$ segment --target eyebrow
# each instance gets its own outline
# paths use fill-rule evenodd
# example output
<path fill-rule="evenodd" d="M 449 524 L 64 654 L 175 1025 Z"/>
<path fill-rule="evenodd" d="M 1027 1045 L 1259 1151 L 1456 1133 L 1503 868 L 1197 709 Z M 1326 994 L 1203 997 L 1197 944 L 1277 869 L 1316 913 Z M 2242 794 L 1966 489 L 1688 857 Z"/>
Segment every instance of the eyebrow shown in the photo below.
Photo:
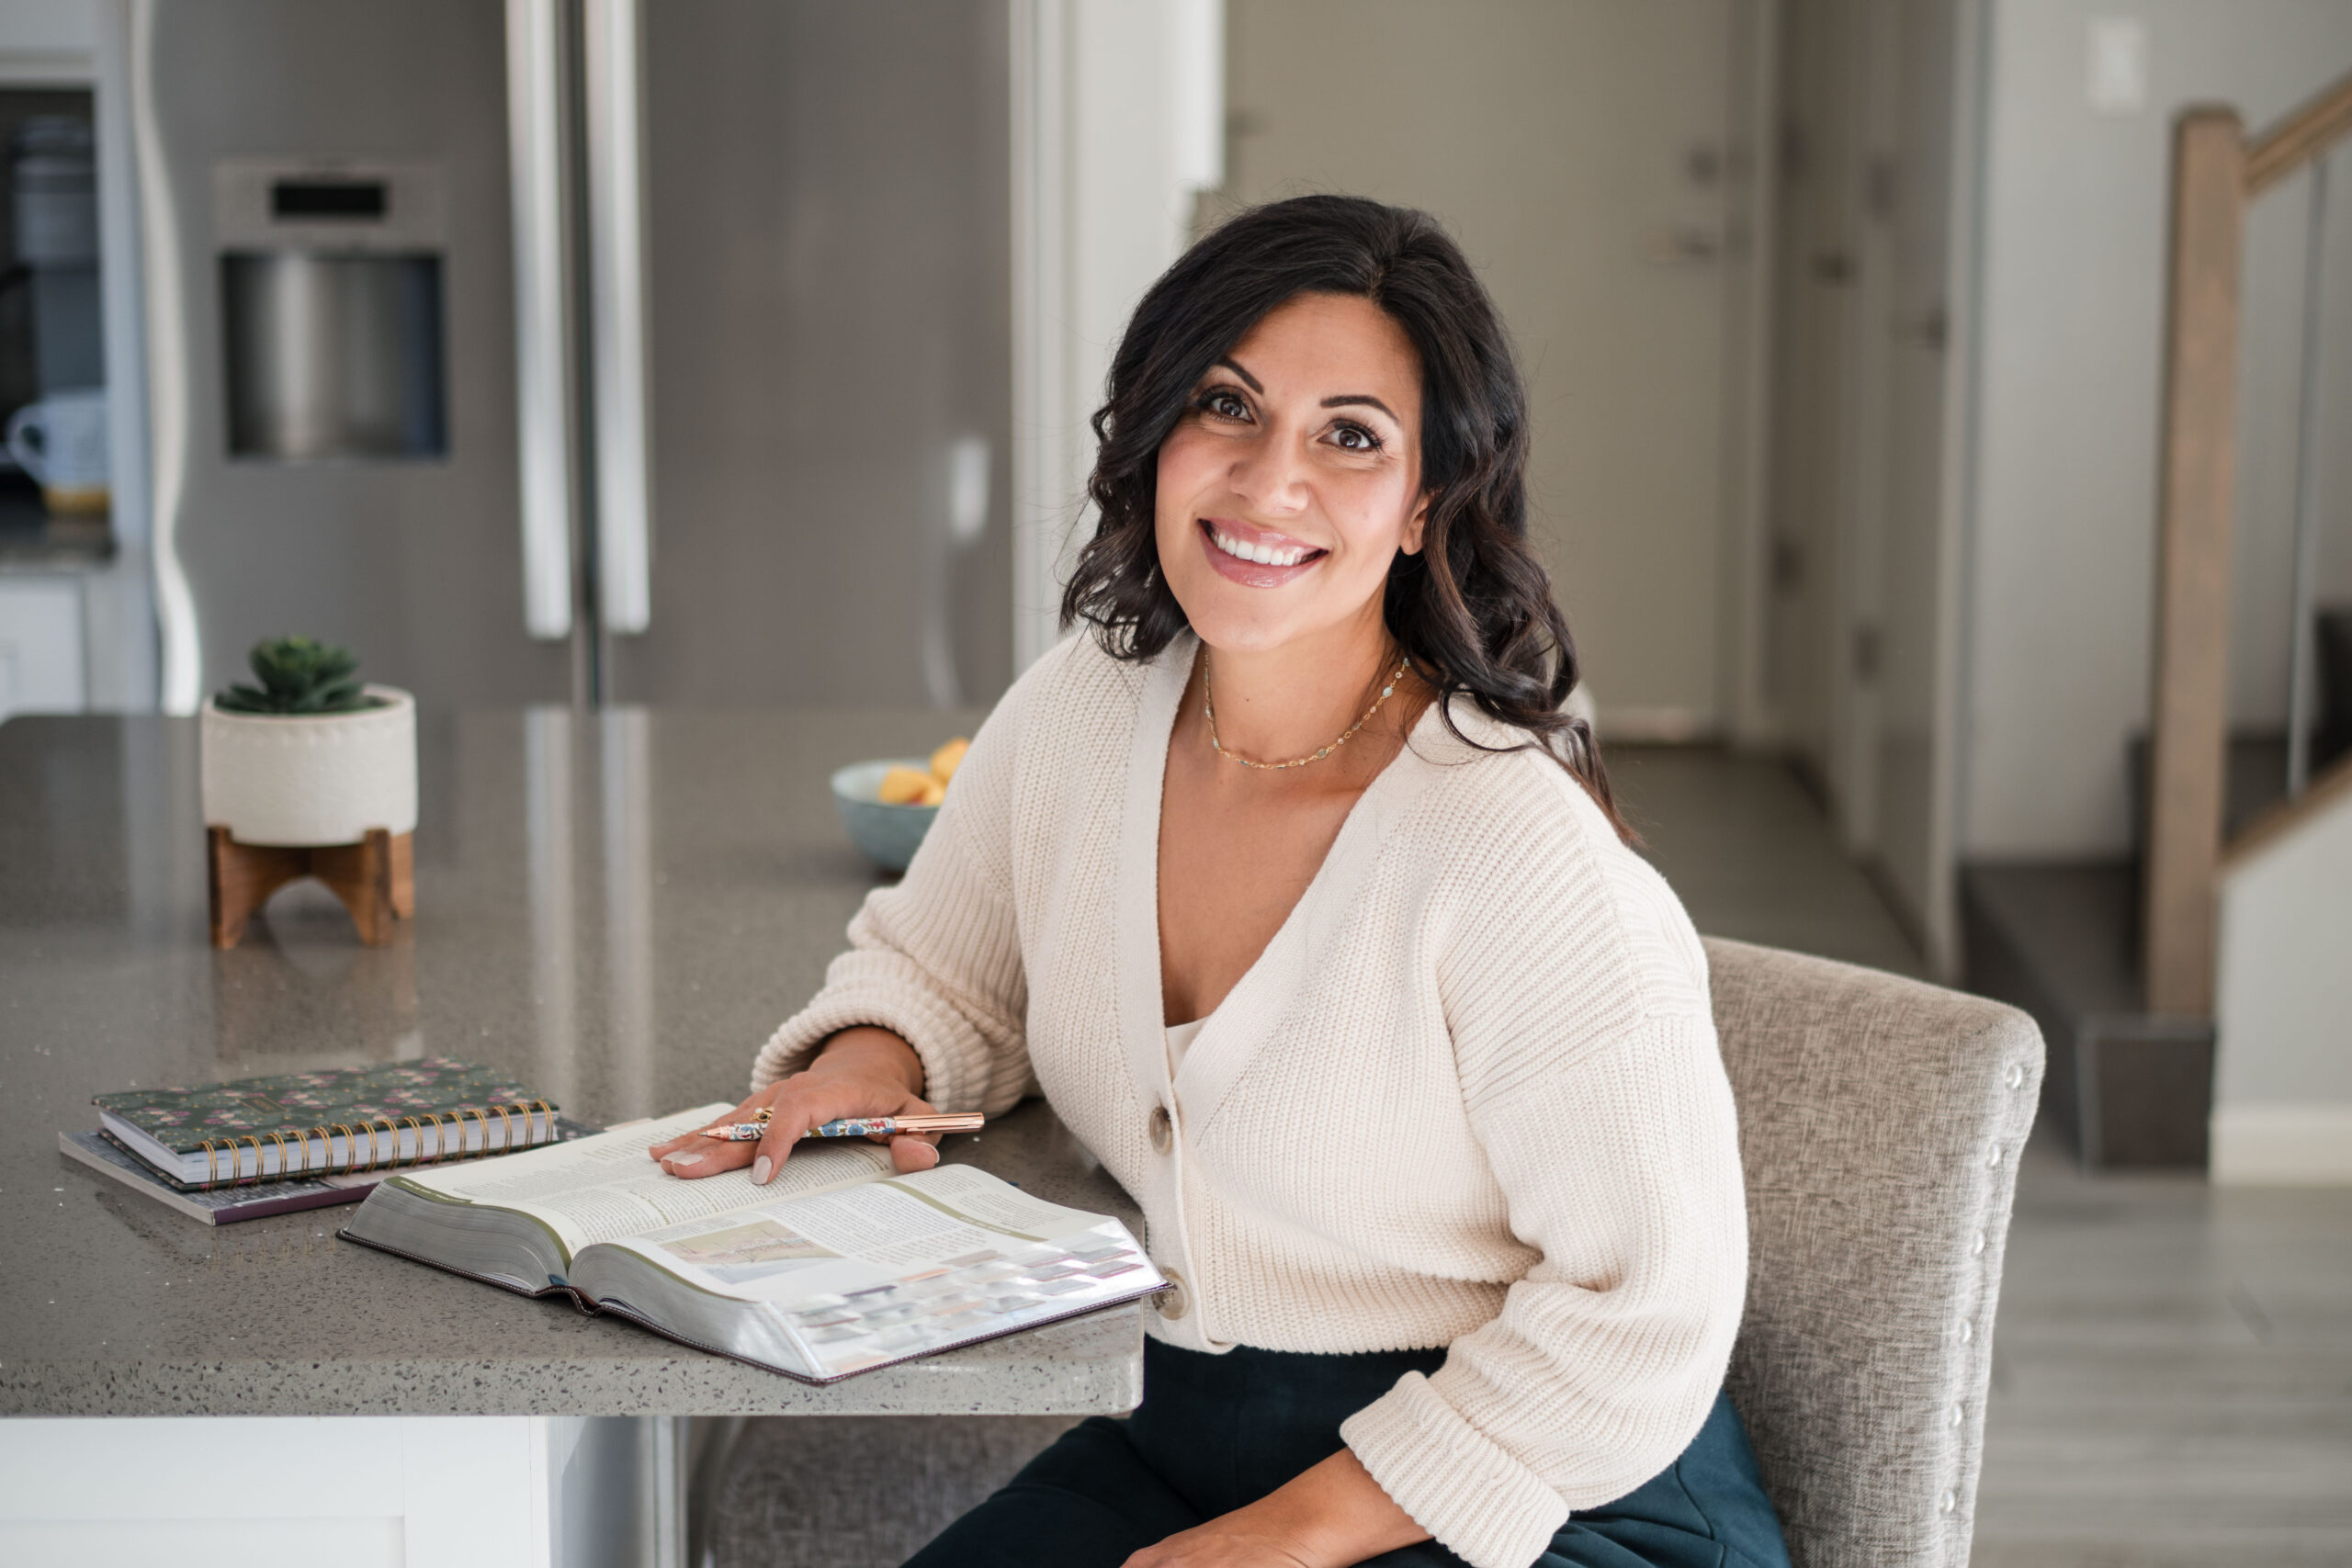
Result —
<path fill-rule="evenodd" d="M 1250 389 L 1262 395 L 1264 389 L 1261 383 L 1247 370 L 1227 355 L 1218 359 L 1216 364 L 1231 370 L 1246 383 Z"/>
<path fill-rule="evenodd" d="M 1327 409 L 1353 405 L 1369 406 L 1376 409 L 1401 425 L 1402 421 L 1383 400 L 1368 393 L 1351 393 L 1332 396 L 1322 400 L 1319 406 Z M 1230 370 L 1246 383 L 1252 391 L 1263 394 L 1263 385 L 1246 369 L 1229 356 L 1222 356 L 1215 364 Z"/>

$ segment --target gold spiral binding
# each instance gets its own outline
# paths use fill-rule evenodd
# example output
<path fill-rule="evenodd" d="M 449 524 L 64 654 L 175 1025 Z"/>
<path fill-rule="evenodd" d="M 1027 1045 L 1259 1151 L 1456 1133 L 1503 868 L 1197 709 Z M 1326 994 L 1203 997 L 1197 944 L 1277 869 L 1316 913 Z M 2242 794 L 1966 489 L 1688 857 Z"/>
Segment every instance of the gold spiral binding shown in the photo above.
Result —
<path fill-rule="evenodd" d="M 281 1179 L 290 1176 L 292 1171 L 284 1138 L 280 1130 L 272 1127 L 269 1131 L 279 1156 L 279 1169 L 277 1175 Z"/>
<path fill-rule="evenodd" d="M 539 1135 L 537 1130 L 533 1129 L 526 1113 L 526 1132 L 531 1133 L 530 1143 L 533 1147 L 554 1140 L 555 1110 L 543 1100 L 535 1100 L 527 1103 L 536 1108 L 538 1114 L 543 1118 L 544 1136 Z"/>
<path fill-rule="evenodd" d="M 324 1124 L 319 1124 L 300 1134 L 300 1141 L 303 1155 L 303 1171 L 308 1173 L 315 1169 L 323 1174 L 332 1156 L 332 1145 L 330 1135 Z M 309 1137 L 314 1134 L 319 1138 L 322 1151 L 315 1163 L 309 1157 L 307 1145 Z"/>
<path fill-rule="evenodd" d="M 341 1173 L 348 1173 L 352 1168 L 352 1163 L 356 1155 L 357 1142 L 356 1136 L 346 1123 L 334 1123 L 330 1125 L 334 1132 L 340 1133 L 345 1141 L 345 1155 L 340 1168 Z M 331 1158 L 333 1151 L 333 1145 L 330 1139 L 328 1146 Z"/>
<path fill-rule="evenodd" d="M 468 1107 L 467 1111 L 474 1117 L 481 1132 L 482 1150 L 487 1152 L 491 1145 L 491 1134 L 485 1111 L 480 1107 Z M 460 1157 L 469 1157 L 472 1151 L 466 1151 Z"/>
<path fill-rule="evenodd" d="M 242 1160 L 235 1148 L 236 1140 L 232 1139 L 231 1145 L 232 1173 L 238 1184 L 259 1181 L 262 1178 L 262 1156 L 257 1135 L 250 1134 L 243 1135 L 243 1141 L 250 1145 L 255 1158 L 255 1168 L 250 1179 L 242 1173 Z"/>
<path fill-rule="evenodd" d="M 501 1150 L 509 1150 L 514 1146 L 514 1135 L 509 1108 L 504 1105 L 495 1105 L 490 1108 L 501 1118 L 502 1136 L 500 1145 Z M 486 1138 L 484 1153 L 490 1152 Z"/>
<path fill-rule="evenodd" d="M 453 1145 L 458 1152 L 458 1157 L 462 1157 L 464 1128 L 465 1124 L 462 1110 L 451 1110 L 445 1112 L 435 1112 L 436 1125 L 442 1127 L 436 1144 L 435 1161 L 450 1158 Z M 441 1120 L 446 1117 L 446 1125 Z"/>
<path fill-rule="evenodd" d="M 213 1140 L 209 1138 L 201 1141 L 200 1146 L 206 1154 L 207 1161 L 206 1186 L 211 1185 L 218 1180 L 217 1160 L 214 1151 Z"/>
<path fill-rule="evenodd" d="M 414 1114 L 401 1116 L 400 1121 L 414 1137 L 414 1154 L 407 1157 L 407 1163 L 413 1168 L 424 1162 L 424 1138 L 422 1126 Z M 399 1166 L 401 1156 L 396 1143 L 395 1155 L 395 1168 Z"/>
<path fill-rule="evenodd" d="M 371 1119 L 370 1168 L 398 1168 L 400 1157 L 398 1128 L 389 1115 Z M 373 1140 L 373 1122 L 381 1122 L 388 1151 L 384 1156 L 377 1156 Z"/>

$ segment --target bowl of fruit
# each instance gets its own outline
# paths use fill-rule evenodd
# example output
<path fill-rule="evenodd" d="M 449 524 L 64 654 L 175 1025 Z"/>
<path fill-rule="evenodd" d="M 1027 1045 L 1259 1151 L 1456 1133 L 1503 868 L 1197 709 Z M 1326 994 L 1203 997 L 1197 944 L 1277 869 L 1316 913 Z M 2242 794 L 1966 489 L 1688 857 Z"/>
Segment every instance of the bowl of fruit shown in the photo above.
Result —
<path fill-rule="evenodd" d="M 930 826 L 970 742 L 961 737 L 944 743 L 928 758 L 879 760 L 851 764 L 831 774 L 831 788 L 844 829 L 853 844 L 870 860 L 886 870 L 904 872 Z"/>

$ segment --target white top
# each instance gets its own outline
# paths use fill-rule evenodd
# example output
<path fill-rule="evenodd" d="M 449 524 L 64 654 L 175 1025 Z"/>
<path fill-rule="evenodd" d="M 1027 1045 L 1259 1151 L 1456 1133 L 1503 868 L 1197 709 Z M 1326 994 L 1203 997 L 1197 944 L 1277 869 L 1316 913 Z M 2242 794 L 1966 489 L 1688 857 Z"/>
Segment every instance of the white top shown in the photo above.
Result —
<path fill-rule="evenodd" d="M 1178 1075 L 1185 1054 L 1193 1040 L 1207 1021 L 1206 1018 L 1167 1027 L 1165 1033 L 1169 1070 L 1171 1080 Z"/>
<path fill-rule="evenodd" d="M 1733 1103 L 1715 1044 L 1702 946 L 1674 896 L 1559 765 L 1532 750 L 1480 751 L 1453 738 L 1434 708 L 1351 811 L 1318 873 L 1267 948 L 1177 1056 L 1163 1023 L 1156 908 L 1160 790 L 1171 730 L 1196 644 L 1186 637 L 1148 664 L 1118 662 L 1080 636 L 1037 661 L 983 726 L 906 877 L 869 896 L 821 992 L 760 1052 L 755 1084 L 797 1070 L 826 1035 L 854 1023 L 885 1026 L 912 1043 L 935 1105 L 998 1113 L 1037 1090 L 1142 1208 L 1152 1258 L 1183 1287 L 1159 1297 L 1159 1338 L 1211 1353 L 1239 1344 L 1310 1353 L 1448 1347 L 1435 1374 L 1410 1374 L 1344 1423 L 1341 1436 L 1399 1506 L 1475 1568 L 1523 1568 L 1573 1510 L 1620 1497 L 1668 1465 L 1698 1431 L 1719 1389 L 1742 1308 L 1747 1245 Z M 1455 720 L 1487 747 L 1523 739 L 1458 704 Z"/>

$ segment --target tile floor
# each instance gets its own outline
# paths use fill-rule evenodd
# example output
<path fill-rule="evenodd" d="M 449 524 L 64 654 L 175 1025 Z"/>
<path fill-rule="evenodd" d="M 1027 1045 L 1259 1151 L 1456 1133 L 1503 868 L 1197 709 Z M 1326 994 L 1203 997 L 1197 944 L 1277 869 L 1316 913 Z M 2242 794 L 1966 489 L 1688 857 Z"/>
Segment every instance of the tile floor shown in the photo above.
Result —
<path fill-rule="evenodd" d="M 2064 1149 L 2038 1135 L 2022 1164 L 1998 1322 L 1973 1559 L 1975 1568 L 2296 1568 L 2352 1564 L 2352 1190 L 2214 1190 L 2192 1176 L 2085 1176 Z M 1793 776 L 1776 763 L 1703 750 L 1621 748 L 1610 753 L 1616 785 L 1650 840 L 1650 852 L 1705 931 L 1917 974 L 1916 953 L 1865 877 L 1840 852 L 1819 809 Z"/>

